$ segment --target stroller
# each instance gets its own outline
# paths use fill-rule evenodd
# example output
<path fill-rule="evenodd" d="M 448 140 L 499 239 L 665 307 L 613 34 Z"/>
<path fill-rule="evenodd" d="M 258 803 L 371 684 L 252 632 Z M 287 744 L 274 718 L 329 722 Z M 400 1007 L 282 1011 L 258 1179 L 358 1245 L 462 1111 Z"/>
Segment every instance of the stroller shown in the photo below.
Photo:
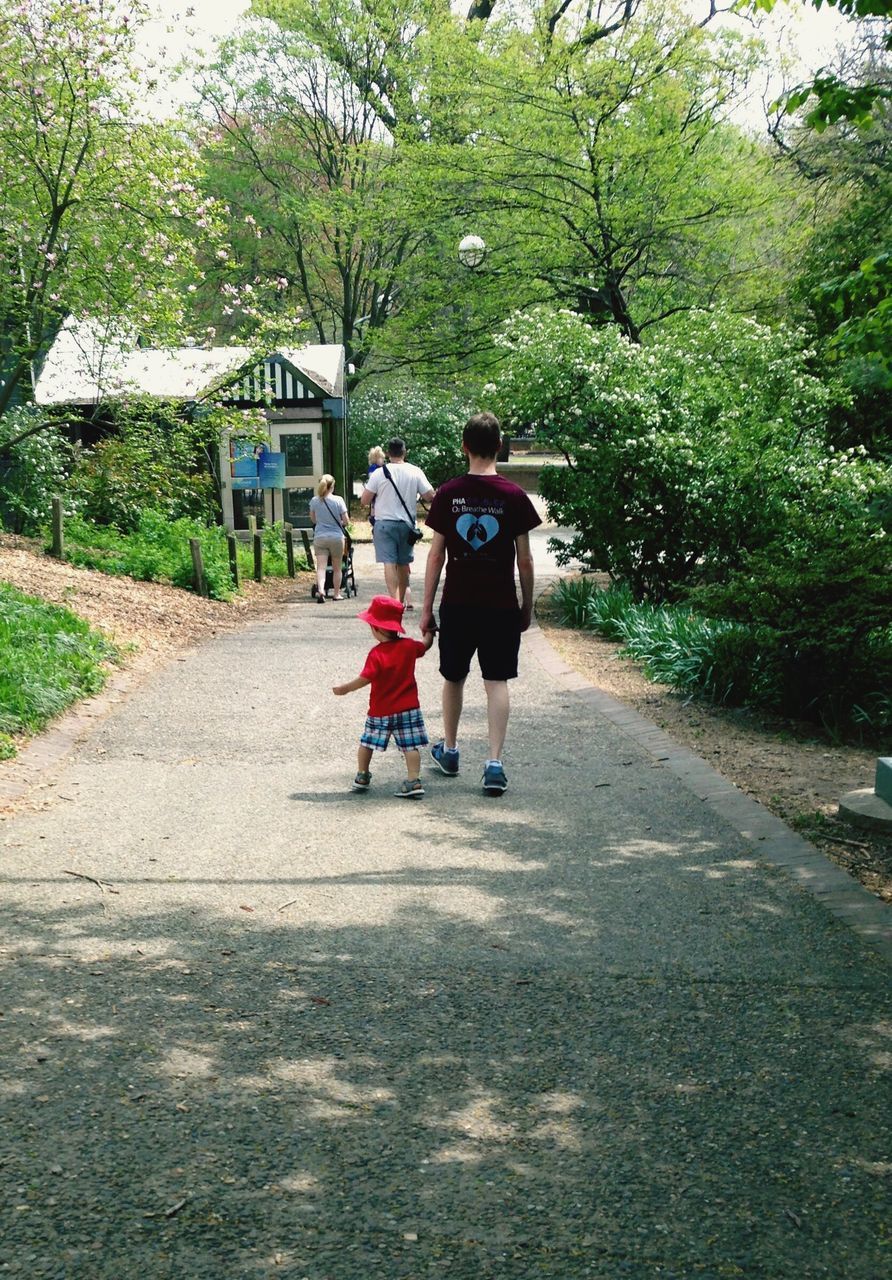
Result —
<path fill-rule="evenodd" d="M 353 561 L 353 545 L 352 540 L 345 530 L 344 550 L 341 565 L 342 576 L 341 587 L 341 592 L 345 597 L 356 596 L 357 592 Z M 330 562 L 326 569 L 324 585 L 324 593 L 327 598 L 333 593 L 333 568 Z M 318 589 L 314 582 L 311 593 L 313 600 L 318 596 Z"/>

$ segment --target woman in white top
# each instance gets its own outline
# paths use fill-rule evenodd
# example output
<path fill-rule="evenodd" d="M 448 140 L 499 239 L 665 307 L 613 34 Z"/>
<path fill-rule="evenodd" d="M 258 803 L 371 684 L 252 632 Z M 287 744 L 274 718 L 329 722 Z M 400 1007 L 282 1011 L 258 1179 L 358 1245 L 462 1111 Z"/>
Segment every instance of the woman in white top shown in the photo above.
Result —
<path fill-rule="evenodd" d="M 321 604 L 325 602 L 325 576 L 330 559 L 332 567 L 333 600 L 341 600 L 342 560 L 345 545 L 344 530 L 350 516 L 343 499 L 334 495 L 334 477 L 327 474 L 321 477 L 316 489 L 316 496 L 310 500 L 309 512 L 314 529 L 314 550 L 316 558 L 317 582 L 317 601 Z"/>

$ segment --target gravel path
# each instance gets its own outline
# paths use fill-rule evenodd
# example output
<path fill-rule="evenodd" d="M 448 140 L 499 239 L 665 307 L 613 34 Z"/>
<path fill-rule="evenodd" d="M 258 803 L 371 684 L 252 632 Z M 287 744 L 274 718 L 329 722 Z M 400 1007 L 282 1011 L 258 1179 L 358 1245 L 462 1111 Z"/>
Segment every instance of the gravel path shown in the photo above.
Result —
<path fill-rule="evenodd" d="M 488 801 L 478 790 L 484 726 L 480 681 L 469 684 L 460 778 L 427 773 L 423 802 L 393 800 L 401 762 L 391 751 L 377 764 L 370 794 L 349 794 L 363 695 L 336 701 L 329 686 L 356 673 L 369 641 L 353 602 L 321 608 L 301 600 L 274 620 L 220 636 L 144 682 L 57 771 L 44 808 L 9 819 L 0 836 L 3 859 L 0 1272 L 41 1280 L 243 1280 L 279 1276 L 325 1280 L 737 1277 L 878 1280 L 888 1268 L 892 1035 L 888 966 L 852 932 L 774 868 L 620 730 L 554 680 L 528 645 L 514 692 L 506 797 Z M 438 731 L 438 679 L 433 657 L 418 668 L 429 729 Z M 360 601 L 376 590 L 374 573 L 359 554 Z"/>

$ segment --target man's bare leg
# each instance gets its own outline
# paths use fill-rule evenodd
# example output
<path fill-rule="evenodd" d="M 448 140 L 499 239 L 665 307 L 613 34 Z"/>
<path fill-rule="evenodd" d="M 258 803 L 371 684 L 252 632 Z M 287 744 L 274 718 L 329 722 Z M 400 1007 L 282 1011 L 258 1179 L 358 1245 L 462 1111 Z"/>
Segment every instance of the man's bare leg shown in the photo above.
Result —
<path fill-rule="evenodd" d="M 409 566 L 385 563 L 384 568 L 385 581 L 387 592 L 392 598 L 403 601 L 409 578 Z"/>
<path fill-rule="evenodd" d="M 386 589 L 388 595 L 395 599 L 399 599 L 398 584 L 398 565 L 384 562 L 384 573 Z"/>
<path fill-rule="evenodd" d="M 444 679 L 442 694 L 442 703 L 445 749 L 452 750 L 456 749 L 459 723 L 463 707 L 464 680 L 456 682 Z"/>
<path fill-rule="evenodd" d="M 487 698 L 487 710 L 489 745 L 489 760 L 500 760 L 506 737 L 510 708 L 510 699 L 507 681 L 485 681 L 484 685 Z"/>

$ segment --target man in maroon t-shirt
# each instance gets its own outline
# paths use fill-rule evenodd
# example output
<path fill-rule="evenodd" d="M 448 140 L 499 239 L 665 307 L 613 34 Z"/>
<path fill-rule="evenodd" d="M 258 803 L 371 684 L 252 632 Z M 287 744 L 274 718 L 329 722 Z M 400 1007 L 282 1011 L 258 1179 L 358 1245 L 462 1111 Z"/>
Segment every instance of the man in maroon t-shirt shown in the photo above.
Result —
<path fill-rule="evenodd" d="M 444 564 L 446 575 L 440 610 L 439 650 L 443 689 L 444 738 L 431 749 L 432 758 L 444 774 L 455 777 L 459 772 L 458 728 L 462 710 L 464 684 L 476 651 L 487 696 L 489 756 L 484 765 L 483 788 L 488 795 L 501 795 L 508 786 L 501 758 L 510 710 L 507 680 L 516 677 L 521 633 L 529 628 L 532 613 L 534 572 L 528 532 L 542 522 L 525 491 L 497 474 L 496 465 L 501 435 L 499 422 L 492 413 L 479 413 L 468 420 L 463 433 L 462 449 L 469 462 L 468 473 L 439 487 L 425 523 L 435 532 L 428 554 L 421 632 L 434 631 L 433 605 Z M 522 599 L 518 605 L 514 574 L 516 561 Z"/>

